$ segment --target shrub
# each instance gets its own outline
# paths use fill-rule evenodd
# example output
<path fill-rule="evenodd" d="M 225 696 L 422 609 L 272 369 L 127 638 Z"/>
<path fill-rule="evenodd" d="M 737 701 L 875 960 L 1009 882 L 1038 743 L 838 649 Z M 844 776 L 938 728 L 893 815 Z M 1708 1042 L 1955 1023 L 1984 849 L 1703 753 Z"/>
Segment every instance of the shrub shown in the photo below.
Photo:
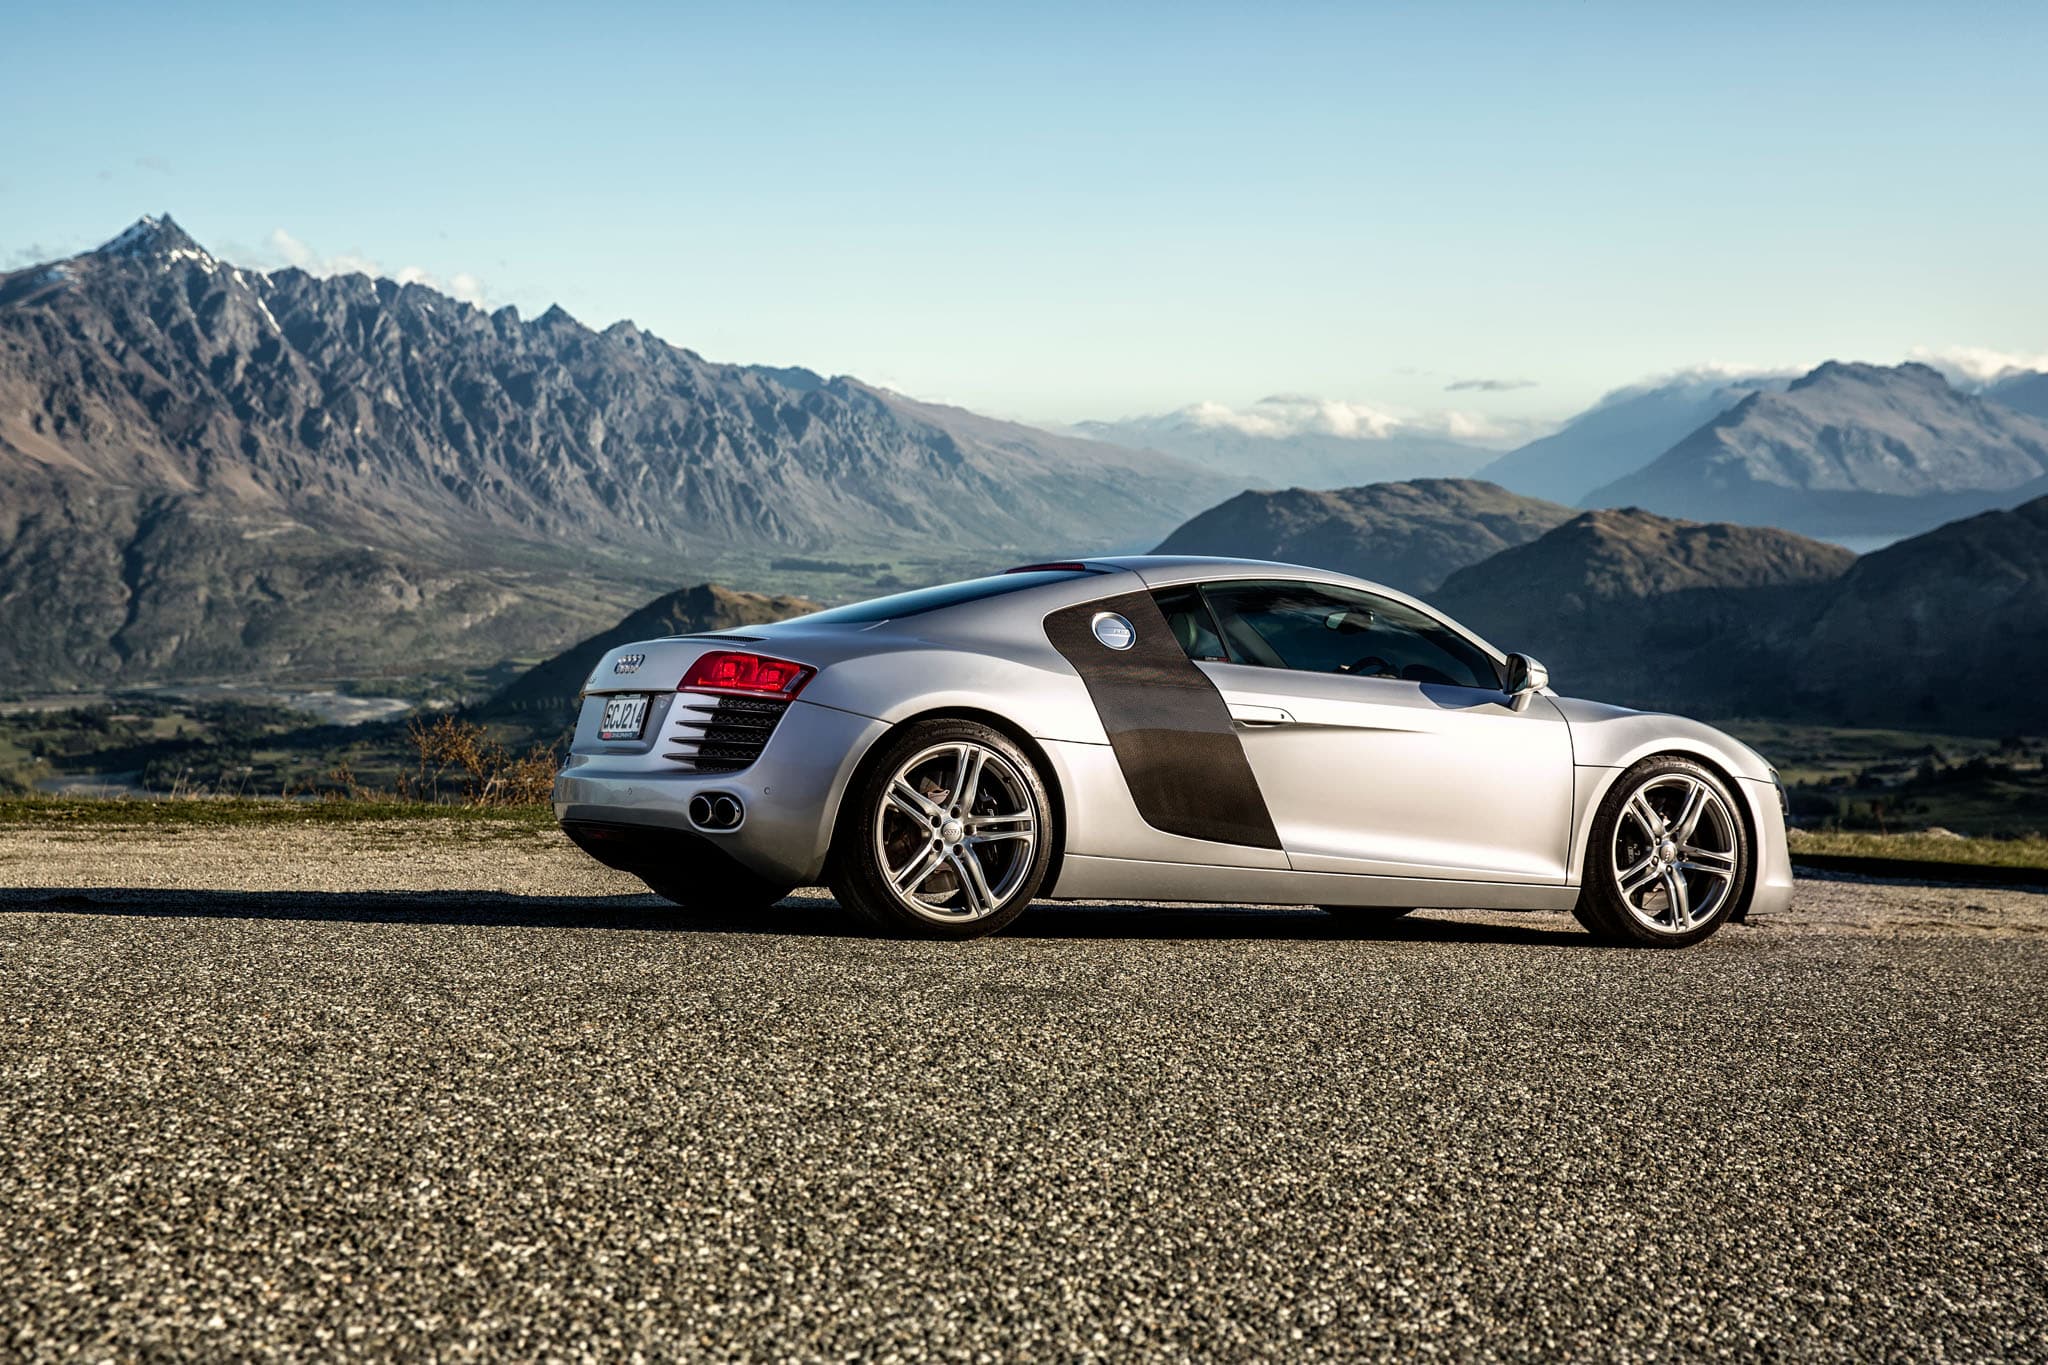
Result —
<path fill-rule="evenodd" d="M 548 803 L 558 765 L 555 744 L 514 754 L 479 724 L 443 713 L 430 722 L 414 720 L 407 731 L 418 758 L 417 770 L 399 779 L 400 796 L 413 800 L 442 801 L 455 794 L 466 804 L 481 806 L 528 806 Z"/>

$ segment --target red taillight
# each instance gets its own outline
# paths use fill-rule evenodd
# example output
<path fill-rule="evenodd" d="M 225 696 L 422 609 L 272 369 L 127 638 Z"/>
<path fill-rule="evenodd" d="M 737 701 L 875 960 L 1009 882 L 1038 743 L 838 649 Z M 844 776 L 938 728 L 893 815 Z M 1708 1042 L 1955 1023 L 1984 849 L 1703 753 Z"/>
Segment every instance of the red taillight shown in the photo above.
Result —
<path fill-rule="evenodd" d="M 692 664 L 678 685 L 678 691 L 687 690 L 794 697 L 816 670 L 797 663 L 748 653 L 720 651 L 703 655 Z"/>

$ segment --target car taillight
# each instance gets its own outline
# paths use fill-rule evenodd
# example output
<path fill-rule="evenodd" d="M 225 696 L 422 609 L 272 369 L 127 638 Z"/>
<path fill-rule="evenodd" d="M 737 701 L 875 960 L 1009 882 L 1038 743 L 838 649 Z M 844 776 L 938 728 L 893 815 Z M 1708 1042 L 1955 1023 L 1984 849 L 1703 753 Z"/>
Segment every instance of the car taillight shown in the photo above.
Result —
<path fill-rule="evenodd" d="M 717 651 L 700 656 L 690 667 L 678 685 L 678 691 L 689 690 L 793 698 L 816 671 L 811 668 L 794 662 L 743 652 Z"/>

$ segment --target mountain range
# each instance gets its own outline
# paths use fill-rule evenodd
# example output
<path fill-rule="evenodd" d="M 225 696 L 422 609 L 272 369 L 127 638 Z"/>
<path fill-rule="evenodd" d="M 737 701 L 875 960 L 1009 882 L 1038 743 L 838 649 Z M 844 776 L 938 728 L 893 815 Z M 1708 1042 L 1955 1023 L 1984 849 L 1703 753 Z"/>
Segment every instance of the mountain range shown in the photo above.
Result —
<path fill-rule="evenodd" d="M 1697 370 L 1611 392 L 1555 432 L 1501 455 L 1478 470 L 1479 476 L 1531 496 L 1577 505 L 1597 488 L 1645 466 L 1674 445 L 1751 394 L 1785 388 L 1790 376 L 1733 374 L 1716 370 Z"/>
<path fill-rule="evenodd" d="M 501 657 L 570 639 L 594 606 L 607 614 L 694 567 L 785 548 L 984 563 L 1086 546 L 1139 548 L 1233 485 L 1169 457 L 1000 422 L 805 370 L 716 364 L 622 322 L 595 332 L 556 307 L 529 321 L 509 307 L 488 314 L 428 288 L 363 276 L 247 271 L 218 260 L 166 217 L 146 218 L 95 252 L 0 276 L 0 634 L 19 643 L 0 655 L 0 686 L 64 686 L 254 670 L 268 674 Z"/>
<path fill-rule="evenodd" d="M 0 689 L 100 688 L 169 678 L 351 676 L 562 653 L 506 695 L 506 707 L 539 705 L 606 640 L 590 628 L 647 603 L 615 629 L 641 635 L 769 619 L 814 605 L 804 597 L 671 587 L 705 576 L 827 596 L 960 575 L 1009 560 L 1139 549 L 1308 560 L 1431 594 L 1478 630 L 1547 658 L 1567 689 L 1664 706 L 1934 726 L 2039 728 L 2013 679 L 2048 666 L 2048 375 L 2016 372 L 1959 387 L 1928 367 L 1828 363 L 1798 377 L 1696 373 L 1613 393 L 1560 430 L 1488 463 L 1493 479 L 1370 476 L 1474 467 L 1490 453 L 1352 405 L 1276 397 L 1244 414 L 1197 408 L 1069 433 L 1044 432 L 803 370 L 713 363 L 623 322 L 595 332 L 556 307 L 529 321 L 510 307 L 487 313 L 416 283 L 240 268 L 218 260 L 167 218 L 146 218 L 98 250 L 0 277 Z M 1809 536 L 1902 540 L 1861 559 Z"/>
<path fill-rule="evenodd" d="M 1637 471 L 1595 489 L 1581 501 L 1588 506 L 1636 506 L 1677 515 L 1786 527 L 1827 536 L 1906 535 L 1989 507 L 2019 503 L 2048 489 L 2048 423 L 1986 397 L 1960 392 L 1931 367 L 1912 362 L 1894 367 L 1828 362 L 1777 391 L 1754 391 Z"/>

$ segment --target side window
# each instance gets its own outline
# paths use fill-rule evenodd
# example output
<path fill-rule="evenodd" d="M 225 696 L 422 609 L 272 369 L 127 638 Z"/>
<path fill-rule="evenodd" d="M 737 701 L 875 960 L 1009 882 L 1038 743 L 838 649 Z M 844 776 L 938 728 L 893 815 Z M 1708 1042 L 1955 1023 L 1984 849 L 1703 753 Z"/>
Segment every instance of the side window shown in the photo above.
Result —
<path fill-rule="evenodd" d="M 1492 659 L 1478 647 L 1421 611 L 1375 594 L 1329 585 L 1276 581 L 1209 584 L 1202 590 L 1232 661 L 1247 664 L 1497 690 L 1502 683 Z"/>
<path fill-rule="evenodd" d="M 1174 637 L 1188 656 L 1195 661 L 1226 661 L 1228 657 L 1210 611 L 1197 587 L 1189 585 L 1155 591 L 1154 598 Z"/>

